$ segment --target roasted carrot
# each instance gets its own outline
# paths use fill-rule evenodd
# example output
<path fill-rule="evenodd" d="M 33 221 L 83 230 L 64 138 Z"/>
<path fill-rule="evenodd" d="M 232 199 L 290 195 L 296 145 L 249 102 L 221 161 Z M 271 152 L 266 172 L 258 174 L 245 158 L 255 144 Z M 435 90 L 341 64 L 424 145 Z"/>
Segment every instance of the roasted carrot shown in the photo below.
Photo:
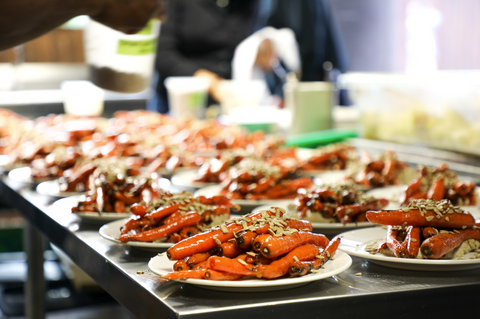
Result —
<path fill-rule="evenodd" d="M 299 246 L 306 244 L 313 244 L 319 247 L 323 248 L 327 246 L 329 242 L 328 238 L 322 234 L 318 234 L 307 232 L 299 231 L 301 232 L 296 232 L 290 235 L 275 237 L 272 236 L 266 239 L 260 248 L 260 253 L 264 256 L 268 258 L 274 258 L 282 255 L 286 253 Z"/>
<path fill-rule="evenodd" d="M 230 258 L 234 258 L 238 256 L 239 255 L 244 253 L 244 249 L 240 248 L 236 243 L 237 242 L 223 242 L 219 247 L 219 251 L 218 255 Z"/>
<path fill-rule="evenodd" d="M 191 227 L 186 227 L 181 230 L 179 234 L 182 240 L 183 239 L 190 237 L 199 233 L 201 231 L 195 226 L 189 226 Z"/>
<path fill-rule="evenodd" d="M 381 209 L 387 206 L 389 202 L 387 199 L 379 199 L 369 203 L 361 204 L 356 204 L 340 206 L 336 208 L 336 214 L 341 221 L 345 224 L 349 220 L 351 221 L 353 218 L 355 216 L 362 212 L 365 212 L 369 210 L 376 210 Z M 349 217 L 350 219 L 345 219 L 345 217 Z"/>
<path fill-rule="evenodd" d="M 280 277 L 288 273 L 289 266 L 295 259 L 294 257 L 300 261 L 303 261 L 313 259 L 317 255 L 319 251 L 317 246 L 311 244 L 307 244 L 298 247 L 294 249 L 282 258 L 275 261 L 268 265 L 256 265 L 252 270 L 258 278 L 266 278 L 271 279 Z"/>
<path fill-rule="evenodd" d="M 273 236 L 270 234 L 263 234 L 256 236 L 252 243 L 252 247 L 254 251 L 259 252 L 261 248 L 261 247 L 265 241 L 266 240 Z"/>
<path fill-rule="evenodd" d="M 197 264 L 191 268 L 192 270 L 207 269 L 208 269 L 208 259 L 204 261 Z"/>
<path fill-rule="evenodd" d="M 337 250 L 341 240 L 340 238 L 335 238 L 337 239 L 331 241 L 328 245 L 314 260 L 310 261 L 296 261 L 292 262 L 289 266 L 289 273 L 291 277 L 301 276 L 305 275 L 312 271 L 312 270 L 321 268 L 327 261 L 333 257 Z"/>
<path fill-rule="evenodd" d="M 388 226 L 387 231 L 387 238 L 386 242 L 388 247 L 393 253 L 396 257 L 400 258 L 404 258 L 407 257 L 407 249 L 399 242 L 398 237 L 399 230 L 393 229 L 393 227 L 392 226 Z"/>
<path fill-rule="evenodd" d="M 469 239 L 474 239 L 480 241 L 480 229 L 466 229 L 464 230 L 457 230 L 457 232 L 451 233 L 441 233 L 437 235 L 431 237 L 425 240 L 422 244 L 420 248 L 423 256 L 428 259 L 436 259 L 440 258 L 449 252 L 458 247 L 465 241 Z"/>
<path fill-rule="evenodd" d="M 143 204 L 142 204 L 137 203 L 130 206 L 130 212 L 135 215 L 142 216 L 144 216 L 147 212 L 148 206 Z"/>
<path fill-rule="evenodd" d="M 444 198 L 446 189 L 445 190 L 444 180 L 445 179 L 441 178 L 437 180 L 430 186 L 430 187 L 427 193 L 427 199 L 430 199 L 438 201 L 442 200 Z"/>
<path fill-rule="evenodd" d="M 239 274 L 230 273 L 212 270 L 213 269 L 208 269 L 205 273 L 205 279 L 211 280 L 222 281 L 226 281 L 237 280 L 243 277 L 243 275 Z"/>
<path fill-rule="evenodd" d="M 156 221 L 152 220 L 148 220 L 148 219 L 138 215 L 134 215 L 129 218 L 129 219 L 121 229 L 121 235 L 128 233 L 131 230 L 139 227 L 142 226 L 152 225 L 156 223 Z"/>
<path fill-rule="evenodd" d="M 159 219 L 163 217 L 167 216 L 173 213 L 179 209 L 180 205 L 178 204 L 174 204 L 166 207 L 161 207 L 153 211 L 147 215 L 146 214 L 147 218 L 152 219 Z"/>
<path fill-rule="evenodd" d="M 185 258 L 186 260 L 186 264 L 190 267 L 192 267 L 200 263 L 205 261 L 212 255 L 210 251 L 206 252 L 198 253 L 192 255 L 192 256 Z"/>
<path fill-rule="evenodd" d="M 137 234 L 131 234 L 133 235 L 125 234 L 120 236 L 119 240 L 123 242 L 132 241 L 137 241 L 150 242 L 154 240 L 162 238 L 179 231 L 185 227 L 191 226 L 197 224 L 200 220 L 200 215 L 196 212 L 189 212 L 182 216 L 181 216 L 175 221 L 170 224 L 161 226 L 157 228 Z"/>
<path fill-rule="evenodd" d="M 248 275 L 253 276 L 256 274 L 247 268 L 250 266 L 244 264 L 236 258 L 231 259 L 226 257 L 213 256 L 208 259 L 208 264 L 209 268 L 215 270 L 230 273 L 242 275 Z"/>
<path fill-rule="evenodd" d="M 454 229 L 471 228 L 475 225 L 475 219 L 471 214 L 463 213 L 443 214 L 440 218 L 436 218 L 435 212 L 430 210 L 427 211 L 422 214 L 418 209 L 410 209 L 407 213 L 402 210 L 382 211 L 368 211 L 366 216 L 370 222 L 382 225 L 402 226 L 400 225 L 411 226 L 426 227 L 428 226 Z"/>
<path fill-rule="evenodd" d="M 257 233 L 252 231 L 242 231 L 242 232 L 238 234 L 236 239 L 237 245 L 241 248 L 245 250 L 250 248 L 252 246 L 252 242 L 253 240 L 257 235 Z"/>
<path fill-rule="evenodd" d="M 180 271 L 186 270 L 190 270 L 190 267 L 189 267 L 184 259 L 180 260 L 179 260 L 174 264 L 173 269 L 175 272 Z"/>
<path fill-rule="evenodd" d="M 402 205 L 406 205 L 411 197 L 420 190 L 420 189 L 422 185 L 422 176 L 420 176 L 409 183 L 407 187 L 403 193 L 400 196 L 399 202 L 400 201 Z"/>
<path fill-rule="evenodd" d="M 215 238 L 222 243 L 234 237 L 234 234 L 243 228 L 243 225 L 238 225 L 234 222 L 226 225 L 228 233 L 224 233 L 221 229 L 213 230 L 198 234 L 183 240 L 167 250 L 167 255 L 170 260 L 179 260 L 198 252 L 203 252 L 219 245 L 215 240 Z M 251 221 L 247 223 L 247 226 L 251 225 L 251 222 L 262 217 L 261 211 L 245 216 Z M 268 215 L 275 215 L 275 213 L 267 211 Z"/>
<path fill-rule="evenodd" d="M 438 230 L 432 227 L 424 227 L 422 230 L 422 236 L 423 240 L 429 238 L 438 234 Z"/>
<path fill-rule="evenodd" d="M 410 227 L 410 228 L 404 241 L 403 246 L 406 248 L 407 252 L 407 258 L 416 258 L 418 254 L 421 242 L 420 237 L 421 232 L 421 228 L 419 227 Z"/>
<path fill-rule="evenodd" d="M 200 269 L 198 270 L 189 270 L 174 272 L 169 273 L 163 276 L 162 278 L 170 280 L 177 280 L 184 279 L 182 280 L 189 279 L 204 279 L 207 269 Z"/>

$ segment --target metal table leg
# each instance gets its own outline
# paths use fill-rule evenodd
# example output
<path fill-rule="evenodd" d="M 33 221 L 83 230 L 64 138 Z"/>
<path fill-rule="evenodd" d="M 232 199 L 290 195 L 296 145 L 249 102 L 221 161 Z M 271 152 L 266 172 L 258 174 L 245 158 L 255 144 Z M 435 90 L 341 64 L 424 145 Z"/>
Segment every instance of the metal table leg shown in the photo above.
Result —
<path fill-rule="evenodd" d="M 43 263 L 44 265 L 44 239 L 40 232 L 31 225 L 30 222 L 26 222 L 24 230 L 24 249 L 27 255 L 27 266 L 28 264 L 27 280 L 25 286 L 25 313 L 27 319 L 45 319 L 45 280 Z"/>

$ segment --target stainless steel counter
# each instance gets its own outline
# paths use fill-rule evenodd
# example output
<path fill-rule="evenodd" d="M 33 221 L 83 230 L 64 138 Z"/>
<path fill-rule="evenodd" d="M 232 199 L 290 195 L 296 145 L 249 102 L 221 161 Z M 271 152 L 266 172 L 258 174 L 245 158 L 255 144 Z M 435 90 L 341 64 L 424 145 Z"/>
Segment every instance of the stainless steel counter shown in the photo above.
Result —
<path fill-rule="evenodd" d="M 98 233 L 99 225 L 91 225 L 78 222 L 77 217 L 67 212 L 57 212 L 48 209 L 49 201 L 31 190 L 15 188 L 6 178 L 0 181 L 0 195 L 22 212 L 34 231 L 38 230 L 50 241 L 61 249 L 102 287 L 134 315 L 141 318 L 246 318 L 253 315 L 262 318 L 316 318 L 320 317 L 339 318 L 353 315 L 359 318 L 376 316 L 441 316 L 474 313 L 478 307 L 477 302 L 480 295 L 480 269 L 454 272 L 427 272 L 400 270 L 379 266 L 359 258 L 354 258 L 351 268 L 336 276 L 296 288 L 270 292 L 248 293 L 212 291 L 192 286 L 187 283 L 167 282 L 148 271 L 147 262 L 156 254 L 127 248 L 102 239 Z M 30 318 L 40 318 L 39 312 L 31 311 Z M 31 282 L 31 290 L 43 288 Z M 29 279 L 42 280 L 33 274 Z M 35 246 L 35 236 L 29 244 Z M 137 274 L 141 269 L 145 274 Z M 362 276 L 354 276 L 361 271 Z"/>

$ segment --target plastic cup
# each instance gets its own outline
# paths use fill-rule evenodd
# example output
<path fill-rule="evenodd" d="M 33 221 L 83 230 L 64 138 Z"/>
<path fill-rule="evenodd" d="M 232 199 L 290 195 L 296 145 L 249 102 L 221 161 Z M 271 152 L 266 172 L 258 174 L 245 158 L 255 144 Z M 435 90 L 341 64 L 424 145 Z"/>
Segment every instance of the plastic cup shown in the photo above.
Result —
<path fill-rule="evenodd" d="M 64 110 L 66 114 L 77 116 L 98 116 L 102 115 L 104 107 L 104 91 L 88 81 L 66 81 L 61 83 L 61 89 L 64 100 Z"/>
<path fill-rule="evenodd" d="M 191 115 L 198 118 L 204 118 L 206 107 L 208 94 L 208 90 L 210 83 L 208 79 L 201 77 L 169 77 L 164 81 L 168 92 L 170 110 L 170 114 L 175 117 L 178 117 L 186 115 Z"/>

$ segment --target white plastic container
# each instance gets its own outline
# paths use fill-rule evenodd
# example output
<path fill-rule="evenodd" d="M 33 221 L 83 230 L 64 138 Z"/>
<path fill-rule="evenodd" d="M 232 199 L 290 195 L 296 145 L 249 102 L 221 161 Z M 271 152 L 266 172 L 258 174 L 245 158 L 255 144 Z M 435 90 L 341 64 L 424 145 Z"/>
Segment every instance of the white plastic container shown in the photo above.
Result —
<path fill-rule="evenodd" d="M 360 109 L 360 133 L 362 137 L 373 139 L 411 144 L 418 144 L 436 148 L 480 155 L 480 72 L 475 70 L 467 71 L 439 71 L 434 73 L 409 75 L 401 74 L 355 73 L 340 75 L 340 84 L 347 89 L 352 100 Z"/>
<path fill-rule="evenodd" d="M 104 91 L 88 81 L 66 81 L 61 83 L 61 89 L 64 100 L 64 110 L 66 114 L 77 116 L 98 116 L 102 115 L 104 107 Z"/>
<path fill-rule="evenodd" d="M 102 88 L 109 90 L 126 93 L 133 93 L 143 91 L 150 83 L 154 68 L 154 63 L 159 27 L 159 21 L 155 20 L 151 20 L 145 29 L 137 34 L 129 35 L 114 30 L 92 20 L 91 19 L 85 31 L 85 44 L 86 60 L 90 67 L 91 79 L 93 83 Z"/>
<path fill-rule="evenodd" d="M 178 117 L 188 114 L 201 119 L 205 117 L 206 103 L 207 105 L 208 90 L 210 83 L 208 79 L 201 77 L 168 77 L 165 81 L 165 85 L 167 89 L 168 93 L 170 112 L 171 116 Z"/>

